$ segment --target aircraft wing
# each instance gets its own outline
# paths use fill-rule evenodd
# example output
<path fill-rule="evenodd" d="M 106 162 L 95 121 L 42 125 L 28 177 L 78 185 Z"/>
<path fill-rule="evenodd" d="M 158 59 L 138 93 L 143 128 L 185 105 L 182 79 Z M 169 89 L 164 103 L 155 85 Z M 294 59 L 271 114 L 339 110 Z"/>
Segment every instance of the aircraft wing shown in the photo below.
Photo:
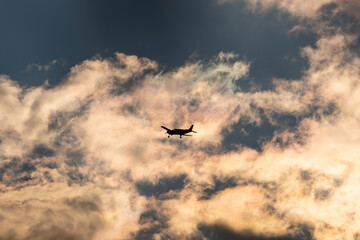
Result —
<path fill-rule="evenodd" d="M 163 126 L 160 127 L 168 131 L 169 131 L 171 130 Z"/>

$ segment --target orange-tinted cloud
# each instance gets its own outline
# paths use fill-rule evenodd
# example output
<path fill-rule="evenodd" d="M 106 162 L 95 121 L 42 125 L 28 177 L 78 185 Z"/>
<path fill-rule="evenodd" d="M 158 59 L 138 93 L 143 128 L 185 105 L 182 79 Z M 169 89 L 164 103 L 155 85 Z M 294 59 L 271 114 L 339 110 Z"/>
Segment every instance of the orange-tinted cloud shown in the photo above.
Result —
<path fill-rule="evenodd" d="M 250 64 L 233 53 L 221 53 L 209 61 L 190 62 L 172 71 L 161 71 L 157 63 L 148 59 L 116 53 L 114 58 L 87 60 L 72 68 L 66 79 L 58 86 L 45 86 L 23 89 L 7 76 L 2 76 L 0 83 L 0 135 L 1 143 L 0 188 L 2 192 L 0 199 L 0 235 L 14 239 L 44 239 L 65 237 L 71 239 L 132 239 L 170 237 L 181 239 L 209 236 L 206 229 L 213 229 L 212 234 L 229 234 L 244 236 L 276 238 L 289 237 L 306 239 L 351 238 L 357 234 L 359 223 L 357 183 L 359 176 L 359 112 L 355 107 L 360 100 L 359 76 L 360 58 L 349 50 L 356 37 L 339 34 L 331 36 L 321 36 L 315 47 L 305 47 L 302 51 L 310 66 L 298 80 L 274 79 L 274 88 L 270 90 L 245 92 L 240 88 L 249 73 Z M 275 129 L 270 140 L 259 142 L 261 149 L 252 149 L 239 139 L 234 149 L 230 151 L 224 146 L 225 132 L 232 132 L 235 124 L 251 124 L 255 127 L 260 126 L 266 121 Z M 160 126 L 188 127 L 192 124 L 198 133 L 188 138 L 166 137 Z M 281 116 L 293 116 L 295 125 L 283 125 Z"/>

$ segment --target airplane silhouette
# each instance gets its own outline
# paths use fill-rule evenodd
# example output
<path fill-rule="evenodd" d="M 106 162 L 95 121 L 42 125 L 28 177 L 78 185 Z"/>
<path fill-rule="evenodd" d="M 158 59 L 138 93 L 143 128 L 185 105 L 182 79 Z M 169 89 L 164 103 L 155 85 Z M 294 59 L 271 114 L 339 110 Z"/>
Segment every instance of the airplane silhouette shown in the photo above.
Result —
<path fill-rule="evenodd" d="M 180 135 L 180 138 L 182 138 L 182 135 L 187 136 L 193 136 L 191 135 L 185 135 L 190 132 L 198 133 L 192 130 L 193 129 L 193 125 L 190 125 L 192 126 L 188 129 L 172 129 L 172 130 L 167 128 L 163 126 L 160 126 L 164 129 L 168 131 L 164 134 L 169 134 L 168 137 L 169 139 L 171 135 Z"/>

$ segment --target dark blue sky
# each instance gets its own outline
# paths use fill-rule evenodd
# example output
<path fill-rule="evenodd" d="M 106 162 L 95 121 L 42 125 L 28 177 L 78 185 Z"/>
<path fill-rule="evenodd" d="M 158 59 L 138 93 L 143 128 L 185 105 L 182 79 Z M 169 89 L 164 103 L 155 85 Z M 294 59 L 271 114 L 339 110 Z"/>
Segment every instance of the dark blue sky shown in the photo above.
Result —
<path fill-rule="evenodd" d="M 41 85 L 47 78 L 52 85 L 58 83 L 74 65 L 95 55 L 110 56 L 116 51 L 151 58 L 170 68 L 182 65 L 194 53 L 201 59 L 208 59 L 222 51 L 232 51 L 241 55 L 252 63 L 250 78 L 256 82 L 261 82 L 264 87 L 268 86 L 268 80 L 273 76 L 289 78 L 297 78 L 306 64 L 298 55 L 300 47 L 314 43 L 314 36 L 308 35 L 289 36 L 286 32 L 296 25 L 296 21 L 274 10 L 261 15 L 245 11 L 242 3 L 218 5 L 215 0 L 185 0 L 179 1 L 157 0 L 125 0 L 121 1 L 111 0 L 98 1 L 92 0 L 33 0 L 0 1 L 0 27 L 2 35 L 0 39 L 0 73 L 9 75 L 23 85 Z M 27 65 L 34 64 L 46 65 L 55 58 L 60 62 L 47 71 L 39 71 L 34 68 L 27 72 Z M 288 61 L 289 57 L 298 61 Z"/>

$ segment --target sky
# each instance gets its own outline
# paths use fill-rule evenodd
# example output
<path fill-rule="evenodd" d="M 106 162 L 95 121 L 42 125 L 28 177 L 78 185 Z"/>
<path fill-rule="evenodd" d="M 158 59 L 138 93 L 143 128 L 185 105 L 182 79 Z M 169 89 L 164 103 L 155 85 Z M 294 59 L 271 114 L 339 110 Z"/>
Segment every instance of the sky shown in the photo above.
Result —
<path fill-rule="evenodd" d="M 152 1 L 38 0 L 30 1 L 15 0 L 0 2 L 0 148 L 0 240 L 85 239 L 137 240 L 156 239 L 216 240 L 220 239 L 281 240 L 360 239 L 360 193 L 357 188 L 360 177 L 360 86 L 360 2 L 356 0 L 215 0 Z M 196 132 L 191 137 L 167 136 L 161 125 L 171 128 L 187 128 L 193 125 Z"/>

